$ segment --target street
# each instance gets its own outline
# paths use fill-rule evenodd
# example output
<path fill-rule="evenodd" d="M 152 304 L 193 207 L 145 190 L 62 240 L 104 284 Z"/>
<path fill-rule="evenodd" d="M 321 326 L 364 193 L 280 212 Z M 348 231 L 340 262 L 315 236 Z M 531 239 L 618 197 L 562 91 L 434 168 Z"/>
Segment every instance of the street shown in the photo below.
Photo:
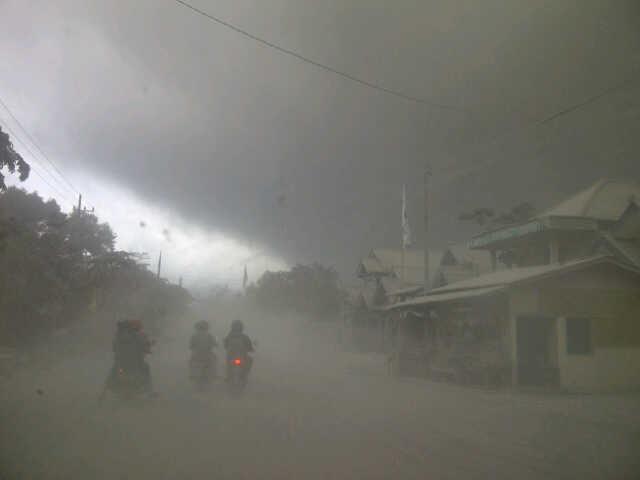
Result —
<path fill-rule="evenodd" d="M 640 397 L 636 395 L 576 395 L 489 391 L 421 380 L 395 379 L 384 376 L 383 360 L 375 356 L 342 352 L 331 344 L 303 335 L 288 337 L 286 345 L 264 335 L 260 340 L 250 384 L 242 398 L 231 398 L 219 383 L 208 393 L 195 393 L 186 375 L 186 341 L 181 334 L 160 342 L 150 360 L 159 397 L 153 401 L 125 404 L 109 401 L 100 406 L 96 399 L 110 361 L 109 351 L 66 360 L 47 370 L 17 374 L 2 390 L 0 466 L 3 479 L 256 479 L 358 479 L 581 478 L 638 478 L 640 471 Z"/>

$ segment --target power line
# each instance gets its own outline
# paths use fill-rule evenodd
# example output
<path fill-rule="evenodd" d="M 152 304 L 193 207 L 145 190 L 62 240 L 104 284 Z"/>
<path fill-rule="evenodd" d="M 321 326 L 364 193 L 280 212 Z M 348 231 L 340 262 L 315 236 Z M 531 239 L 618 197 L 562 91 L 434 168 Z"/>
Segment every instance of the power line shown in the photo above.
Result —
<path fill-rule="evenodd" d="M 537 122 L 536 125 L 543 125 L 552 121 L 560 117 L 580 109 L 596 101 L 605 96 L 616 92 L 625 88 L 635 80 L 636 80 L 635 75 L 637 72 L 634 73 L 618 84 L 609 88 L 582 101 L 568 107 Z"/>
<path fill-rule="evenodd" d="M 64 192 L 70 192 L 75 196 L 73 192 L 55 176 L 51 174 L 51 172 L 46 169 L 43 164 L 41 164 L 39 159 L 34 153 L 30 146 L 13 130 L 12 130 L 5 121 L 4 127 L 10 134 L 11 132 L 12 139 L 17 140 L 31 156 L 32 164 L 37 165 L 42 168 L 43 173 L 44 172 L 62 188 Z M 61 190 L 59 190 L 56 186 L 56 192 L 62 195 Z M 66 193 L 64 194 L 66 197 Z"/>
<path fill-rule="evenodd" d="M 521 133 L 529 129 L 544 126 L 561 117 L 582 109 L 608 95 L 625 89 L 639 80 L 637 76 L 640 71 L 636 70 L 622 81 L 595 94 L 583 100 L 542 118 L 528 122 L 520 127 L 517 126 L 504 130 L 491 138 L 486 144 L 492 145 L 497 143 L 518 133 Z M 494 164 L 501 160 L 497 158 L 482 163 L 472 167 L 466 168 L 463 175 L 475 172 L 481 169 Z"/>
<path fill-rule="evenodd" d="M 80 194 L 80 193 L 73 185 L 64 175 L 61 171 L 48 157 L 27 130 L 12 112 L 11 110 L 0 97 L 0 103 L 9 114 L 26 136 L 33 144 L 40 153 L 45 160 L 51 165 L 58 174 L 71 188 L 75 193 Z"/>
<path fill-rule="evenodd" d="M 63 199 L 70 203 L 71 207 L 74 205 L 74 201 L 69 199 L 66 194 L 61 191 L 55 186 L 48 181 L 36 168 L 32 168 L 33 171 L 44 183 L 50 187 L 52 191 L 56 193 Z M 33 153 L 24 141 L 13 132 L 7 125 L 3 126 L 12 134 L 13 138 L 23 145 L 23 146 L 31 156 L 35 158 Z M 40 167 L 41 167 L 41 164 L 35 163 Z M 49 173 L 44 169 L 43 167 L 43 171 Z"/>
<path fill-rule="evenodd" d="M 418 97 L 369 81 L 314 60 L 295 51 L 279 45 L 253 34 L 222 19 L 206 12 L 183 0 L 173 0 L 178 4 L 190 10 L 195 13 L 265 46 L 329 72 L 361 85 L 402 99 L 407 101 L 426 105 L 433 108 L 458 112 L 463 113 L 471 113 L 468 109 L 441 103 Z"/>
<path fill-rule="evenodd" d="M 43 172 L 47 173 L 51 178 L 55 179 L 37 160 L 33 152 L 27 144 L 18 136 L 17 136 L 13 130 L 5 124 L 4 127 L 11 134 L 13 139 L 18 141 L 33 158 L 36 163 L 35 164 L 42 168 Z M 54 185 L 49 182 L 37 169 L 33 168 L 33 172 L 39 177 L 56 193 L 66 200 L 69 201 L 71 205 L 74 205 L 74 201 L 69 198 L 66 193 L 60 190 Z"/>

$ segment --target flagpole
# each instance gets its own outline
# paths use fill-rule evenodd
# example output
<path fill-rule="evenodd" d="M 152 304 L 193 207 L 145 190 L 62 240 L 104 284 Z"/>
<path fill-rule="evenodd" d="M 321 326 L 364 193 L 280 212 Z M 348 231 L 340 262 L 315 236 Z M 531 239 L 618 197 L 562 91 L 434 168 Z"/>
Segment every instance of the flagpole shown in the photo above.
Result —
<path fill-rule="evenodd" d="M 401 281 L 404 282 L 405 278 L 405 249 L 406 239 L 405 241 L 406 233 L 405 231 L 406 227 L 405 223 L 406 203 L 406 188 L 403 184 L 402 194 L 401 227 L 402 227 L 401 244 Z"/>
<path fill-rule="evenodd" d="M 243 282 L 243 289 L 245 292 L 246 294 L 247 283 L 248 285 L 248 278 L 247 267 L 246 263 L 244 267 Z"/>
<path fill-rule="evenodd" d="M 407 186 L 403 185 L 402 196 L 402 212 L 401 216 L 402 236 L 401 263 L 401 281 L 404 282 L 406 281 L 406 271 L 405 258 L 406 248 L 409 241 L 410 241 L 409 236 L 410 235 L 408 221 L 406 201 L 406 187 Z"/>
<path fill-rule="evenodd" d="M 431 175 L 431 168 L 428 162 L 424 174 L 424 240 L 423 238 L 424 246 L 424 293 L 427 294 L 431 288 L 430 281 L 430 275 L 429 268 L 430 270 L 429 259 L 429 212 L 429 182 Z"/>
<path fill-rule="evenodd" d="M 401 259 L 402 266 L 401 269 L 401 278 L 402 282 L 405 282 L 405 253 L 406 247 L 403 242 L 402 248 Z"/>

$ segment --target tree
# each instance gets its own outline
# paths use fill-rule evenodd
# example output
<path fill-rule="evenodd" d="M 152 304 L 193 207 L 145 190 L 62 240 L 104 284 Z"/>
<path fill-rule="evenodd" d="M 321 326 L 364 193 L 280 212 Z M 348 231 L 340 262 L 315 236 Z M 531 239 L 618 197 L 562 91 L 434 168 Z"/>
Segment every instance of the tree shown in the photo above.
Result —
<path fill-rule="evenodd" d="M 169 319 L 187 308 L 191 298 L 186 290 L 157 278 L 146 266 L 143 255 L 114 250 L 115 236 L 108 224 L 99 222 L 96 216 L 78 210 L 66 215 L 53 200 L 46 202 L 38 195 L 11 186 L 0 192 L 0 299 L 0 341 L 24 344 L 46 336 L 59 328 L 79 323 L 91 315 L 104 319 L 104 332 L 110 332 L 116 319 L 133 316 L 143 319 L 150 329 L 156 331 Z"/>
<path fill-rule="evenodd" d="M 521 202 L 508 211 L 496 216 L 492 222 L 497 226 L 515 224 L 525 222 L 531 219 L 536 213 L 533 205 L 528 202 Z"/>
<path fill-rule="evenodd" d="M 461 221 L 471 221 L 481 226 L 489 229 L 524 222 L 530 219 L 535 213 L 535 209 L 531 203 L 527 202 L 521 202 L 508 211 L 498 214 L 492 209 L 483 207 L 475 209 L 469 212 L 462 213 L 457 217 Z"/>
<path fill-rule="evenodd" d="M 466 212 L 459 215 L 458 219 L 462 221 L 473 221 L 477 223 L 482 226 L 488 223 L 495 215 L 494 210 L 487 208 L 478 208 L 470 212 Z"/>
<path fill-rule="evenodd" d="M 325 267 L 316 262 L 310 265 L 297 264 L 288 271 L 265 272 L 256 283 L 247 288 L 247 295 L 262 307 L 274 310 L 290 310 L 318 317 L 329 317 L 336 314 L 341 306 L 344 295 L 338 285 L 338 275 L 334 269 Z"/>
<path fill-rule="evenodd" d="M 93 214 L 76 209 L 68 216 L 61 229 L 64 235 L 69 248 L 73 251 L 86 255 L 100 255 L 113 251 L 116 237 L 108 224 L 104 223 L 99 223 L 98 218 Z"/>
<path fill-rule="evenodd" d="M 4 176 L 1 171 L 5 168 L 13 175 L 18 170 L 20 182 L 28 178 L 30 171 L 30 165 L 14 150 L 13 145 L 8 134 L 2 131 L 0 126 L 0 191 L 4 191 L 6 189 L 6 185 L 4 181 Z"/>
<path fill-rule="evenodd" d="M 479 208 L 472 211 L 460 214 L 458 219 L 462 221 L 471 221 L 478 224 L 485 229 L 493 229 L 501 227 L 525 222 L 531 219 L 535 214 L 535 207 L 530 203 L 525 201 L 518 204 L 513 207 L 508 211 L 496 215 L 493 209 L 485 208 Z M 516 263 L 517 255 L 515 251 L 511 249 L 504 249 L 499 252 L 497 258 L 499 262 L 509 267 Z"/>

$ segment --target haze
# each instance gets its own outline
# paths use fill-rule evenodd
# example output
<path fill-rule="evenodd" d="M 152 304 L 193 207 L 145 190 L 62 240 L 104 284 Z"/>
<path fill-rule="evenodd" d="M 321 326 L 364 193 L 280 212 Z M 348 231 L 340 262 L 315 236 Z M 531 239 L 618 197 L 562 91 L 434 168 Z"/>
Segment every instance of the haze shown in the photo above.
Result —
<path fill-rule="evenodd" d="M 24 182 L 3 161 L 16 158 L 9 146 L 0 148 L 0 167 L 10 189 L 0 191 L 0 479 L 12 479 L 314 479 L 483 479 L 628 479 L 640 477 L 640 183 L 640 2 L 636 0 L 420 0 L 0 0 L 0 127 L 33 170 Z M 240 319 L 256 350 L 237 352 L 228 343 L 198 351 L 192 336 L 206 321 L 219 342 L 229 334 Z M 425 229 L 424 172 L 430 172 L 428 238 Z M 62 212 L 18 189 L 56 200 Z M 542 213 L 566 199 L 558 215 Z M 608 215 L 587 215 L 594 204 Z M 123 344 L 135 352 L 126 363 Z"/>
<path fill-rule="evenodd" d="M 79 172 L 132 189 L 147 202 L 177 211 L 190 221 L 271 250 L 289 262 L 319 260 L 335 265 L 343 275 L 352 274 L 357 256 L 378 245 L 396 246 L 401 185 L 407 183 L 411 220 L 417 226 L 421 220 L 421 177 L 426 161 L 433 167 L 433 239 L 436 244 L 459 240 L 466 232 L 455 219 L 460 212 L 477 205 L 497 206 L 526 200 L 543 207 L 602 176 L 638 175 L 640 28 L 638 3 L 583 1 L 578 9 L 569 2 L 393 2 L 274 2 L 198 2 L 199 6 L 260 36 L 353 75 L 408 94 L 464 110 L 452 111 L 409 102 L 359 85 L 251 41 L 172 2 L 27 2 L 3 1 L 1 83 L 4 99 L 64 172 Z M 631 79 L 631 84 L 544 126 L 524 128 L 527 123 L 544 118 Z M 532 186 L 523 198 L 522 182 Z M 282 192 L 287 203 L 277 203 Z"/>

